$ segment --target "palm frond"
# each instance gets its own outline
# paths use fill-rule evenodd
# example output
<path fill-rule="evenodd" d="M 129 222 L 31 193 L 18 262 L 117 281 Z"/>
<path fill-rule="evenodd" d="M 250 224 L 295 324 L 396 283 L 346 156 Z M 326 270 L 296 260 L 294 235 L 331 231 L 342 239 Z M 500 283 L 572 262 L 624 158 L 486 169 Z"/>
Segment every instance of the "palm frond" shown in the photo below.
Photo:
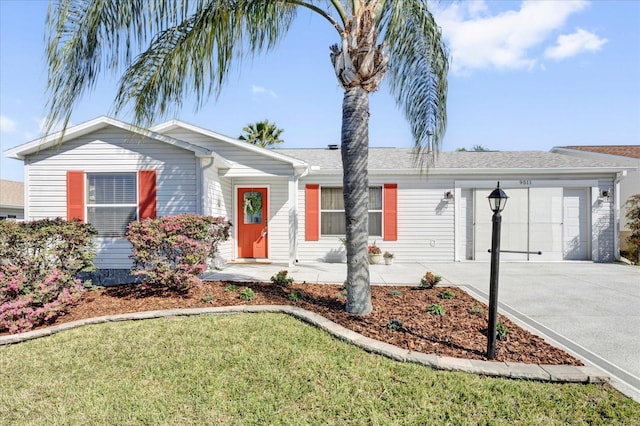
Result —
<path fill-rule="evenodd" d="M 86 91 L 92 89 L 101 73 L 110 69 L 115 71 L 130 61 L 134 52 L 142 48 L 148 35 L 161 28 L 185 18 L 188 4 L 177 0 L 96 0 L 92 1 L 80 0 L 51 1 L 47 16 L 47 56 L 49 65 L 48 84 L 49 100 L 47 105 L 48 115 L 46 128 L 47 134 L 59 120 L 66 127 L 73 107 Z"/>
<path fill-rule="evenodd" d="M 121 80 L 115 106 L 116 114 L 132 101 L 135 114 L 134 120 L 137 125 L 148 125 L 156 113 L 165 114 L 171 106 L 179 108 L 185 95 L 195 93 L 198 107 L 213 92 L 218 94 L 233 65 L 240 63 L 243 57 L 273 48 L 287 31 L 300 2 L 289 0 L 126 0 L 62 0 L 51 5 L 48 16 L 48 29 L 49 93 L 47 131 L 60 121 L 65 128 L 73 108 L 82 96 L 93 87 L 102 72 L 127 69 Z M 143 52 L 132 61 L 132 55 Z"/>
<path fill-rule="evenodd" d="M 448 53 L 440 30 L 424 0 L 386 1 L 380 16 L 379 25 L 384 34 L 384 42 L 390 56 L 388 71 L 390 89 L 410 125 L 415 144 L 416 161 L 422 168 L 427 167 L 431 158 L 441 147 L 446 127 L 447 76 L 449 64 Z"/>

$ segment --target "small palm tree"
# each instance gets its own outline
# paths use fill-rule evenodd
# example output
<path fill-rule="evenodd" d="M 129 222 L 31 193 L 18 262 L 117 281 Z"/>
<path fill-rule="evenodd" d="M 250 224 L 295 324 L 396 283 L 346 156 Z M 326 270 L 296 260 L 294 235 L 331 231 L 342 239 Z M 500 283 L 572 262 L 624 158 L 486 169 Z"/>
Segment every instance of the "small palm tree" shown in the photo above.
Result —
<path fill-rule="evenodd" d="M 125 69 L 115 101 L 115 114 L 131 103 L 134 115 L 134 124 L 145 127 L 151 124 L 154 118 L 180 106 L 186 94 L 195 94 L 196 107 L 201 106 L 211 93 L 219 94 L 232 69 L 242 57 L 268 51 L 283 39 L 298 11 L 304 9 L 312 12 L 335 30 L 339 42 L 330 47 L 330 56 L 338 81 L 344 90 L 341 144 L 347 248 L 347 312 L 365 316 L 372 310 L 368 258 L 368 164 L 369 94 L 377 91 L 385 75 L 389 76 L 389 87 L 410 125 L 415 145 L 416 159 L 422 164 L 429 160 L 432 150 L 439 148 L 445 133 L 448 56 L 440 31 L 425 0 L 196 0 L 190 2 L 170 0 L 60 0 L 53 3 L 48 16 L 48 48 L 49 80 L 48 130 L 59 121 L 66 127 L 73 108 L 86 90 L 92 88 L 101 72 Z"/>
<path fill-rule="evenodd" d="M 237 139 L 243 140 L 249 143 L 263 147 L 270 147 L 276 144 L 284 142 L 284 141 L 278 137 L 283 133 L 284 129 L 278 129 L 275 123 L 270 123 L 267 119 L 250 124 L 242 129 L 245 133 Z"/>

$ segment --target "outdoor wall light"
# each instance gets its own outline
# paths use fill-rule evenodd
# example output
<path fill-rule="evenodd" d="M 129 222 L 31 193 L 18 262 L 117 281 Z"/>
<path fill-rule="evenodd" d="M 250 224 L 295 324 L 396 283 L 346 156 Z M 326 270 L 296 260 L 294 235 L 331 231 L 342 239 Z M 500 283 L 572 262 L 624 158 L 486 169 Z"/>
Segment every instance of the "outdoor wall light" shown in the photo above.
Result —
<path fill-rule="evenodd" d="M 491 209 L 494 213 L 500 213 L 505 207 L 508 197 L 505 192 L 501 189 L 497 181 L 497 186 L 491 193 L 488 197 L 489 202 Z"/>
<path fill-rule="evenodd" d="M 445 191 L 444 198 L 445 200 L 449 201 L 453 200 L 454 196 L 453 192 L 451 191 L 447 191 L 446 193 Z"/>
<path fill-rule="evenodd" d="M 607 201 L 611 195 L 611 190 L 609 189 L 605 190 L 602 190 L 600 194 L 600 197 L 604 200 L 602 201 Z"/>

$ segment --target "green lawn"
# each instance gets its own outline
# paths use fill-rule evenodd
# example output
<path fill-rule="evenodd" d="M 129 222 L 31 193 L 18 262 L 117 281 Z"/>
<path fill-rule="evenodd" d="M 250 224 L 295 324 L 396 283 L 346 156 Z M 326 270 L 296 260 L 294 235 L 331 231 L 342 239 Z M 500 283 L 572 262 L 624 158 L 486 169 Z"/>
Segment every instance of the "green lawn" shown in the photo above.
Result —
<path fill-rule="evenodd" d="M 313 327 L 281 314 L 184 317 L 90 326 L 15 345 L 0 347 L 0 424 L 85 424 L 90 425 L 163 424 L 172 425 L 195 424 L 289 424 L 294 425 L 323 424 L 464 424 L 638 424 L 640 405 L 606 385 L 563 385 L 480 377 L 470 374 L 435 371 L 423 366 L 397 362 L 366 352 L 340 341 Z"/>

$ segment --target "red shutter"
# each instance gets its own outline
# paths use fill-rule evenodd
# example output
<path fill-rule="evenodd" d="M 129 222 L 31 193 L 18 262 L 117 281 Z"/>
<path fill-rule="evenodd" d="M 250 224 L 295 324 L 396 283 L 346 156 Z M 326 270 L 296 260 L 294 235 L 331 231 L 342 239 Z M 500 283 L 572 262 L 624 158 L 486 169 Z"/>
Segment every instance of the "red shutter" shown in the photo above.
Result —
<path fill-rule="evenodd" d="M 383 208 L 384 224 L 383 239 L 386 241 L 397 241 L 397 184 L 384 184 L 384 192 L 383 197 L 384 203 Z"/>
<path fill-rule="evenodd" d="M 67 182 L 67 221 L 76 218 L 83 222 L 85 221 L 84 194 L 84 188 L 85 176 L 83 171 L 67 171 L 66 184 Z"/>
<path fill-rule="evenodd" d="M 156 210 L 156 171 L 152 170 L 144 170 L 138 172 L 138 194 L 139 216 L 139 221 L 148 218 L 156 218 L 157 211 Z"/>
<path fill-rule="evenodd" d="M 320 217 L 319 194 L 320 190 L 318 184 L 307 184 L 305 192 L 305 240 L 310 241 L 315 241 L 319 240 L 319 221 Z"/>

